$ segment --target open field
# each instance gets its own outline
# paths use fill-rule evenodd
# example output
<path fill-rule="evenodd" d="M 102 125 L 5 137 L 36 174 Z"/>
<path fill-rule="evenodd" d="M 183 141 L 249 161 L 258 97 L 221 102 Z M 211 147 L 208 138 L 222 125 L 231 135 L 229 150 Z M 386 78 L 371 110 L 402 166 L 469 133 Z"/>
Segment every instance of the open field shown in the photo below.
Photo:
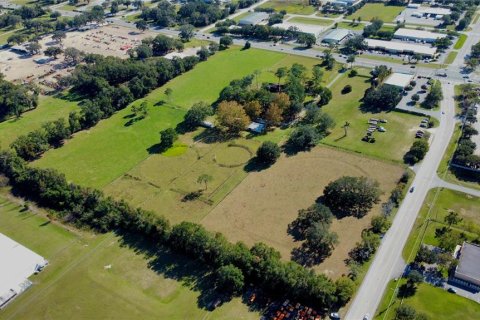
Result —
<path fill-rule="evenodd" d="M 382 3 L 368 3 L 351 15 L 344 17 L 347 19 L 356 19 L 361 18 L 362 21 L 369 21 L 374 18 L 378 18 L 386 22 L 391 22 L 406 8 L 403 6 L 396 6 L 386 5 Z"/>
<path fill-rule="evenodd" d="M 37 108 L 22 114 L 20 118 L 14 118 L 1 122 L 0 123 L 0 148 L 6 149 L 19 136 L 28 133 L 36 129 L 41 127 L 41 125 L 47 121 L 56 120 L 63 117 L 66 121 L 70 112 L 78 109 L 78 106 L 76 102 L 69 101 L 51 96 L 39 96 L 39 104 Z"/>
<path fill-rule="evenodd" d="M 136 251 L 129 247 L 129 240 L 133 243 L 136 239 L 125 238 L 125 242 L 119 237 L 112 234 L 95 235 L 87 232 L 70 231 L 55 223 L 50 222 L 40 214 L 35 214 L 30 211 L 22 212 L 21 207 L 7 200 L 2 192 L 0 199 L 0 231 L 13 239 L 44 256 L 50 263 L 48 267 L 38 275 L 32 277 L 33 287 L 21 295 L 5 309 L 0 311 L 0 318 L 5 319 L 136 319 L 258 319 L 260 315 L 254 312 L 249 312 L 247 307 L 237 298 L 210 312 L 204 309 L 212 300 L 208 275 L 201 265 L 176 255 L 161 252 L 140 243 L 142 250 Z"/>
<path fill-rule="evenodd" d="M 150 155 L 149 149 L 160 141 L 158 131 L 170 127 L 174 127 L 182 121 L 185 111 L 194 103 L 199 101 L 214 102 L 220 92 L 231 80 L 240 78 L 251 73 L 255 70 L 265 70 L 259 77 L 259 81 L 276 81 L 273 73 L 276 68 L 296 62 L 304 64 L 308 67 L 318 62 L 318 60 L 253 49 L 245 51 L 235 48 L 217 53 L 207 61 L 199 64 L 191 71 L 174 79 L 164 86 L 153 91 L 145 98 L 133 103 L 138 104 L 145 100 L 149 106 L 149 115 L 144 119 L 131 125 L 127 125 L 131 112 L 129 107 L 117 113 L 107 120 L 102 121 L 91 130 L 78 133 L 61 148 L 49 151 L 39 160 L 33 164 L 43 167 L 53 167 L 66 174 L 68 179 L 83 185 L 102 188 L 128 171 Z M 173 92 L 169 101 L 159 107 L 158 103 L 166 100 L 164 93 L 166 88 L 171 88 Z M 325 81 L 334 76 L 334 72 L 325 72 Z M 219 72 L 210 72 L 215 69 Z"/>
<path fill-rule="evenodd" d="M 365 24 L 361 23 L 357 24 L 354 24 L 350 22 L 343 22 L 343 21 L 338 23 L 338 28 L 347 29 L 357 31 L 363 30 L 365 28 Z"/>
<path fill-rule="evenodd" d="M 331 87 L 333 97 L 329 104 L 323 107 L 323 110 L 334 118 L 337 124 L 330 135 L 323 139 L 322 143 L 329 145 L 346 149 L 372 156 L 398 162 L 402 162 L 403 156 L 410 147 L 414 140 L 414 136 L 415 132 L 418 128 L 420 117 L 404 113 L 394 111 L 377 113 L 365 112 L 360 110 L 360 100 L 363 96 L 365 91 L 370 85 L 368 77 L 360 75 L 368 73 L 365 70 L 359 69 L 360 76 L 349 78 L 346 74 Z M 375 132 L 374 136 L 376 140 L 374 144 L 361 141 L 368 127 L 368 121 L 371 117 L 389 120 L 384 126 L 387 132 Z M 353 89 L 349 94 L 342 94 L 341 91 L 347 85 L 351 85 Z M 347 135 L 342 127 L 347 120 L 350 124 Z"/>
<path fill-rule="evenodd" d="M 273 8 L 278 12 L 284 10 L 290 14 L 294 14 L 309 15 L 315 13 L 315 8 L 312 6 L 310 6 L 308 1 L 300 0 L 271 0 L 259 6 L 262 8 Z"/>
<path fill-rule="evenodd" d="M 461 35 L 459 36 L 457 41 L 454 46 L 454 49 L 460 49 L 462 48 L 464 44 L 467 39 L 467 35 L 463 34 L 459 34 Z"/>
<path fill-rule="evenodd" d="M 455 294 L 450 293 L 440 288 L 434 287 L 425 283 L 419 285 L 414 296 L 403 299 L 403 303 L 414 307 L 418 312 L 426 314 L 428 319 L 449 320 L 453 319 L 474 320 L 480 312 L 480 304 Z M 392 320 L 395 316 L 395 310 L 400 304 L 400 300 L 396 298 L 390 306 L 387 316 L 385 318 L 385 312 L 389 304 L 397 282 L 391 281 L 387 287 L 386 293 L 377 311 L 376 320 Z"/>
<path fill-rule="evenodd" d="M 282 156 L 271 168 L 258 172 L 253 172 L 200 222 L 209 229 L 222 232 L 232 241 L 243 241 L 248 244 L 252 244 L 256 242 L 264 242 L 280 251 L 284 259 L 289 259 L 291 250 L 298 245 L 287 232 L 287 225 L 297 217 L 299 209 L 306 208 L 315 202 L 318 197 L 322 195 L 324 187 L 331 181 L 344 175 L 367 176 L 378 180 L 382 189 L 386 192 L 383 196 L 384 201 L 403 171 L 402 167 L 366 158 L 358 155 L 320 146 L 309 152 L 303 152 L 293 156 Z M 360 239 L 362 230 L 369 226 L 371 216 L 380 212 L 380 207 L 378 204 L 368 215 L 361 219 L 347 217 L 339 220 L 335 218 L 330 230 L 337 232 L 339 236 L 339 243 L 331 256 L 315 269 L 336 278 L 348 271 L 344 261 L 348 257 L 348 253 Z"/>
<path fill-rule="evenodd" d="M 311 18 L 303 17 L 294 17 L 288 20 L 289 23 L 296 23 L 314 25 L 327 26 L 332 24 L 335 22 L 334 21 L 326 19 Z"/>

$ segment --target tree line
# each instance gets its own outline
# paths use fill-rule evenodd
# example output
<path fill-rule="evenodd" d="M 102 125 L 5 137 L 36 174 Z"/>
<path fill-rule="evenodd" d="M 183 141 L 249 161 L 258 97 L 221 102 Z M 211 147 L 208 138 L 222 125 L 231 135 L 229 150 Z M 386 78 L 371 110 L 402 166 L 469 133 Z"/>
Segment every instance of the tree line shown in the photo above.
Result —
<path fill-rule="evenodd" d="M 19 117 L 24 112 L 36 108 L 38 104 L 38 92 L 35 87 L 27 85 L 20 85 L 14 84 L 4 79 L 4 75 L 0 72 L 0 122 L 12 116 Z"/>
<path fill-rule="evenodd" d="M 344 286 L 337 284 L 322 274 L 318 275 L 294 262 L 282 262 L 278 252 L 264 244 L 259 243 L 249 248 L 241 242 L 233 244 L 228 242 L 222 234 L 209 232 L 203 226 L 189 222 L 184 222 L 171 226 L 168 220 L 151 212 L 137 208 L 133 208 L 124 201 L 116 201 L 97 190 L 86 188 L 67 182 L 64 176 L 52 169 L 30 168 L 26 162 L 12 152 L 0 151 L 0 172 L 8 178 L 10 184 L 16 192 L 29 200 L 37 202 L 40 206 L 53 210 L 55 218 L 82 227 L 88 227 L 99 232 L 120 231 L 139 234 L 150 240 L 152 244 L 165 246 L 174 251 L 199 260 L 213 269 L 225 268 L 230 265 L 241 271 L 246 283 L 253 283 L 274 296 L 286 296 L 310 305 L 322 308 L 328 308 L 337 303 L 342 304 L 350 297 L 351 292 L 343 292 Z M 222 275 L 236 273 L 231 270 L 223 270 Z"/>

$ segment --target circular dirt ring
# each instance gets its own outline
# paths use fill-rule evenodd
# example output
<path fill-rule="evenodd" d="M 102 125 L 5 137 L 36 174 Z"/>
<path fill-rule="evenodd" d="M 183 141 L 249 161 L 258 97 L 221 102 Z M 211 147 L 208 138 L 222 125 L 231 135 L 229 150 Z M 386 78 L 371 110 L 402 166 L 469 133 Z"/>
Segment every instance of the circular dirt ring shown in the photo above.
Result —
<path fill-rule="evenodd" d="M 242 166 L 246 164 L 250 159 L 253 155 L 252 151 L 248 147 L 241 145 L 231 144 L 226 147 L 222 149 L 217 151 L 214 156 L 213 160 L 218 166 L 232 168 Z"/>

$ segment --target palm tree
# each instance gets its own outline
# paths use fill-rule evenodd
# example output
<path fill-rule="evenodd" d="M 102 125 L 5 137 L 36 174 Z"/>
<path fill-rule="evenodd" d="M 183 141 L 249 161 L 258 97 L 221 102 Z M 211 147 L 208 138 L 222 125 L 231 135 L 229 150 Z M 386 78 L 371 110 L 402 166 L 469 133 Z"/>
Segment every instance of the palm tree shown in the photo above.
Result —
<path fill-rule="evenodd" d="M 348 132 L 348 128 L 350 127 L 350 123 L 347 121 L 346 120 L 344 126 L 343 124 L 344 132 L 344 136 L 347 136 Z"/>
<path fill-rule="evenodd" d="M 212 181 L 213 179 L 213 177 L 207 174 L 203 174 L 199 176 L 197 180 L 197 183 L 202 184 L 204 184 L 205 188 L 203 189 L 206 190 L 208 189 L 208 183 Z"/>

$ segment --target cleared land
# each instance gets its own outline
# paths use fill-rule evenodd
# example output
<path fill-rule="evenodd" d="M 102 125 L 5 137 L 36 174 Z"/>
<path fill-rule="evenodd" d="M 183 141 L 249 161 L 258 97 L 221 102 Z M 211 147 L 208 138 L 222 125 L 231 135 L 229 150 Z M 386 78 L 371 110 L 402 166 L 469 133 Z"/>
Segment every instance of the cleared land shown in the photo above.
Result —
<path fill-rule="evenodd" d="M 414 307 L 418 312 L 427 314 L 428 319 L 448 320 L 455 319 L 473 320 L 477 319 L 480 312 L 480 304 L 455 294 L 450 293 L 445 290 L 424 283 L 419 285 L 417 290 L 414 296 L 403 299 L 403 303 Z M 400 304 L 400 300 L 395 299 L 390 306 L 387 317 L 385 317 L 385 311 L 390 302 L 392 293 L 397 283 L 392 280 L 386 290 L 386 294 L 379 308 L 375 319 L 390 320 L 395 318 L 395 310 Z"/>
<path fill-rule="evenodd" d="M 38 275 L 32 277 L 34 285 L 5 309 L 0 311 L 0 318 L 5 319 L 136 319 L 258 319 L 260 315 L 254 312 L 249 312 L 247 307 L 237 298 L 221 306 L 211 313 L 204 308 L 212 301 L 211 286 L 209 275 L 202 266 L 178 256 L 162 252 L 144 245 L 140 251 L 134 251 L 130 246 L 136 239 L 127 237 L 127 242 L 112 234 L 95 235 L 87 232 L 70 231 L 54 222 L 49 221 L 43 217 L 43 212 L 22 211 L 21 207 L 7 200 L 3 194 L 0 197 L 0 232 L 25 245 L 42 255 L 51 262 L 49 266 Z"/>
<path fill-rule="evenodd" d="M 261 5 L 260 8 L 270 8 L 274 9 L 278 12 L 284 10 L 288 13 L 293 14 L 309 15 L 315 13 L 315 8 L 312 6 L 310 6 L 308 1 L 300 0 L 271 0 Z"/>
<path fill-rule="evenodd" d="M 359 17 L 364 21 L 369 21 L 374 18 L 378 18 L 386 22 L 391 22 L 406 8 L 403 6 L 394 6 L 388 5 L 381 3 L 368 3 L 351 15 L 344 17 L 347 19 L 358 19 Z"/>
<path fill-rule="evenodd" d="M 361 100 L 365 91 L 370 85 L 368 77 L 361 75 L 367 73 L 364 69 L 359 69 L 360 76 L 349 78 L 346 74 L 331 87 L 333 97 L 329 104 L 323 107 L 323 110 L 334 118 L 337 124 L 330 135 L 323 139 L 322 143 L 329 145 L 346 149 L 387 160 L 401 162 L 404 155 L 414 141 L 415 131 L 418 127 L 420 117 L 408 114 L 393 111 L 376 113 L 366 112 L 360 110 Z M 368 121 L 371 117 L 388 120 L 384 125 L 387 132 L 375 132 L 374 135 L 376 142 L 372 144 L 361 140 L 365 133 L 368 127 Z M 352 92 L 343 95 L 341 91 L 347 85 L 352 85 Z M 345 131 L 342 127 L 347 120 L 351 124 L 348 128 L 347 136 L 345 136 Z"/>
<path fill-rule="evenodd" d="M 53 97 L 54 96 L 39 96 L 39 104 L 37 108 L 31 111 L 24 113 L 18 118 L 14 118 L 1 122 L 0 123 L 0 148 L 6 149 L 17 137 L 23 134 L 26 134 L 36 129 L 41 127 L 42 124 L 48 121 L 56 120 L 63 117 L 67 120 L 70 112 L 78 109 L 78 104 L 75 102 Z"/>
<path fill-rule="evenodd" d="M 331 181 L 336 179 L 343 175 L 362 176 L 368 176 L 378 180 L 382 189 L 387 193 L 392 189 L 403 171 L 402 167 L 373 160 L 351 153 L 347 153 L 324 147 L 316 147 L 310 152 L 300 153 L 292 157 L 282 156 L 277 163 L 267 170 L 252 173 L 200 222 L 209 229 L 222 232 L 232 241 L 243 241 L 248 244 L 262 241 L 274 247 L 281 252 L 283 258 L 288 259 L 293 248 L 299 246 L 287 233 L 287 226 L 298 216 L 298 210 L 310 206 L 323 192 L 324 187 Z M 368 215 L 361 219 L 349 217 L 338 220 L 334 219 L 331 229 L 339 234 L 339 243 L 331 256 L 314 269 L 336 278 L 348 271 L 344 261 L 348 256 L 348 252 L 360 239 L 362 230 L 369 226 L 371 216 L 380 212 L 380 206 L 376 206 Z M 388 195 L 384 194 L 383 199 Z"/>
<path fill-rule="evenodd" d="M 293 23 L 307 24 L 314 25 L 327 26 L 333 24 L 334 22 L 333 20 L 323 19 L 312 18 L 300 17 L 294 17 L 290 19 L 289 18 L 288 22 Z"/>
<path fill-rule="evenodd" d="M 49 151 L 39 160 L 33 164 L 43 167 L 53 167 L 66 174 L 68 179 L 83 185 L 102 188 L 128 171 L 151 154 L 150 148 L 159 142 L 159 131 L 170 127 L 174 127 L 182 121 L 184 113 L 194 103 L 200 101 L 212 102 L 216 100 L 220 91 L 231 81 L 253 73 L 254 70 L 264 70 L 259 77 L 259 81 L 275 81 L 274 70 L 282 66 L 289 66 L 294 62 L 302 63 L 309 68 L 318 62 L 318 60 L 253 49 L 244 51 L 234 48 L 216 54 L 207 61 L 199 64 L 191 71 L 171 81 L 164 86 L 155 90 L 146 97 L 133 103 L 138 104 L 145 100 L 149 106 L 149 115 L 144 119 L 128 126 L 132 112 L 129 107 L 117 113 L 107 120 L 102 121 L 89 131 L 84 131 L 77 134 L 61 148 Z M 173 92 L 168 103 L 164 94 L 165 88 L 171 88 Z M 327 81 L 335 76 L 336 71 L 325 73 L 324 79 Z"/>

